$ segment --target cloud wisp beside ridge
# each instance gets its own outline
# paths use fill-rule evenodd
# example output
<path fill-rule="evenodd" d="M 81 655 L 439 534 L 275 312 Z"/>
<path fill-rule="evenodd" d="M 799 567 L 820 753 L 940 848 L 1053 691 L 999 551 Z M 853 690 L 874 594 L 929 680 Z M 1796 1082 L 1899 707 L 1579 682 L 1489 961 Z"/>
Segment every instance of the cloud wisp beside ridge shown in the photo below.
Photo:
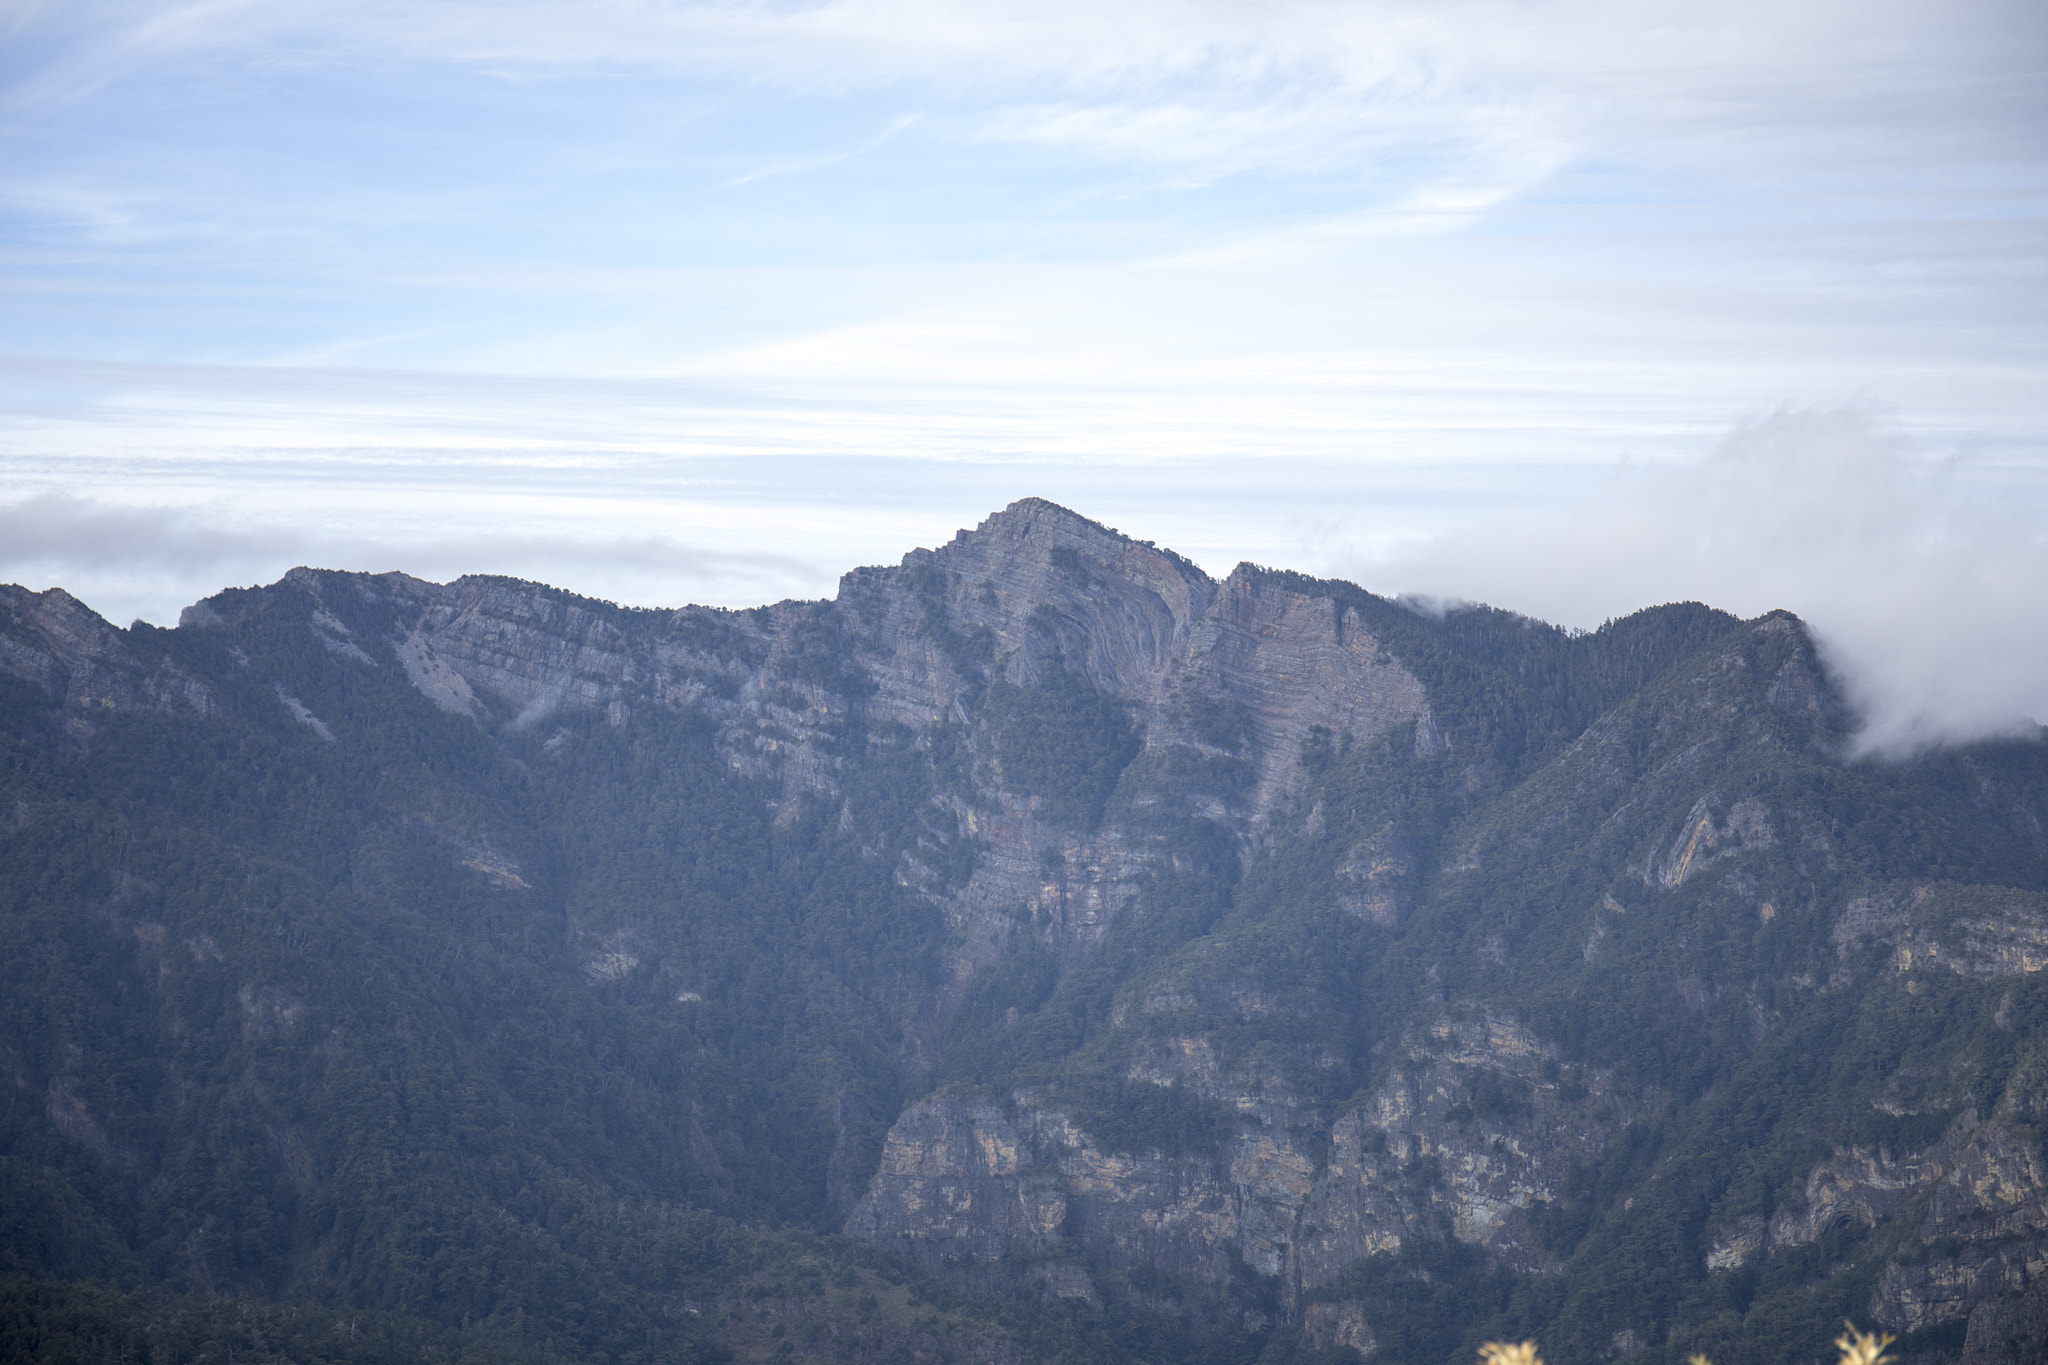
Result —
<path fill-rule="evenodd" d="M 1654 603 L 1696 599 L 1749 616 L 1784 607 L 1803 616 L 1862 717 L 1854 748 L 1860 753 L 1899 756 L 1942 744 L 2030 733 L 2048 714 L 2048 535 L 2036 508 L 2000 507 L 1972 485 L 1976 472 L 1967 458 L 1927 459 L 1862 410 L 1785 410 L 1745 423 L 1696 464 L 1623 470 L 1602 495 L 1557 512 L 1499 517 L 1346 566 L 1369 586 L 1505 606 L 1544 619 L 1586 628 Z"/>
<path fill-rule="evenodd" d="M 331 527 L 254 517 L 225 506 L 135 507 L 64 495 L 45 495 L 0 505 L 0 580 L 58 585 L 91 604 L 169 624 L 182 606 L 238 582 L 271 582 L 298 564 L 378 573 L 395 569 L 443 582 L 468 574 L 500 574 L 546 581 L 573 591 L 612 592 L 629 601 L 665 603 L 752 596 L 765 602 L 811 588 L 822 575 L 819 566 L 791 554 L 699 547 L 663 535 L 611 531 L 600 525 L 493 530 L 458 516 L 440 535 L 349 533 Z"/>

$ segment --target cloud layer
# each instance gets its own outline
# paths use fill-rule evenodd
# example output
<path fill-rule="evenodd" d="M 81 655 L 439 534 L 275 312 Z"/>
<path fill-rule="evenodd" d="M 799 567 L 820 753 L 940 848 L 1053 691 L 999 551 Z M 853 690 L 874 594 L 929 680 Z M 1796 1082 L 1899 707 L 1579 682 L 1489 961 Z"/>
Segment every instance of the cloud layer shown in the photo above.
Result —
<path fill-rule="evenodd" d="M 1998 475 L 1958 456 L 1929 460 L 1862 411 L 1784 411 L 1746 423 L 1698 463 L 1620 471 L 1602 495 L 1548 514 L 1502 516 L 1353 565 L 1362 580 L 1379 586 L 1503 605 L 1552 621 L 1586 627 L 1655 603 L 1698 599 L 1748 616 L 1787 607 L 1807 620 L 1864 717 L 1857 745 L 1865 752 L 1899 754 L 1936 744 L 2029 732 L 2048 716 L 2048 528 L 2035 506 L 1999 504 L 1986 496 L 1985 480 Z"/>

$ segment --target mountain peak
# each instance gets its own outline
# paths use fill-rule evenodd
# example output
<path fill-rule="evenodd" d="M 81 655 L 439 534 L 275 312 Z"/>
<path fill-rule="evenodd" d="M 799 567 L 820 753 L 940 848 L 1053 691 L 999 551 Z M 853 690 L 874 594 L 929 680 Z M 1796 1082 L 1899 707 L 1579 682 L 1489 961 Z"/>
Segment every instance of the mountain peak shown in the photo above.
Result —
<path fill-rule="evenodd" d="M 1013 502 L 984 519 L 976 528 L 956 533 L 954 545 L 981 538 L 1039 543 L 1115 557 L 1131 552 L 1168 561 L 1181 576 L 1207 584 L 1210 578 L 1190 561 L 1172 551 L 1129 536 L 1050 500 L 1029 496 Z"/>

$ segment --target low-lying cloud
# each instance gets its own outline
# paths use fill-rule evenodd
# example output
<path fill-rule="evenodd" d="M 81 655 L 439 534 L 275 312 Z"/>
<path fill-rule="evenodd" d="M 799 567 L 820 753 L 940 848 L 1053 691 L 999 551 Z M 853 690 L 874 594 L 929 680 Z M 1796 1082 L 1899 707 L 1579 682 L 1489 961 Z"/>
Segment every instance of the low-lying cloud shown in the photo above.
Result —
<path fill-rule="evenodd" d="M 1493 603 L 1561 623 L 1588 627 L 1650 604 L 1697 599 L 1749 616 L 1782 606 L 1803 616 L 1861 714 L 1858 752 L 1898 756 L 1936 745 L 2030 732 L 2048 713 L 2048 538 L 2037 508 L 1998 504 L 1969 458 L 1928 459 L 1863 411 L 1780 411 L 1740 426 L 1705 458 L 1689 466 L 1624 469 L 1602 495 L 1561 511 L 1498 517 L 1349 566 L 1361 581 L 1378 588 Z"/>
<path fill-rule="evenodd" d="M 174 573 L 206 571 L 301 554 L 304 538 L 289 531 L 235 528 L 186 513 L 153 508 L 128 508 L 73 496 L 47 495 L 0 505 L 0 575 L 30 565 L 56 565 L 89 572 L 113 568 Z"/>

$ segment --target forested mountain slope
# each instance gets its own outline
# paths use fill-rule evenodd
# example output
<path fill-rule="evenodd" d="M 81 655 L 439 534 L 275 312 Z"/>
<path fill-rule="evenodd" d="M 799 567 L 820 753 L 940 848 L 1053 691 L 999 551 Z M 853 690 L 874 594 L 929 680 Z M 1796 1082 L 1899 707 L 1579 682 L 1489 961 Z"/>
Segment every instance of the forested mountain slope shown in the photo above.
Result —
<path fill-rule="evenodd" d="M 1892 764 L 1843 758 L 1852 721 L 1797 619 L 1661 606 L 1580 636 L 1483 607 L 1430 617 L 1345 584 L 1243 566 L 1225 581 L 1048 503 L 1022 501 L 939 549 L 847 575 L 835 600 L 745 611 L 624 609 L 527 582 L 313 572 L 198 603 L 176 630 L 114 629 L 61 593 L 0 589 L 0 1267 L 6 1351 L 195 1358 L 208 1340 L 289 1359 L 1285 1361 L 1465 1362 L 1481 1338 L 1538 1336 L 1559 1360 L 1817 1360 L 1842 1316 L 1888 1327 L 1923 1360 L 2023 1361 L 2048 1265 L 2048 745 L 2014 741 Z"/>

